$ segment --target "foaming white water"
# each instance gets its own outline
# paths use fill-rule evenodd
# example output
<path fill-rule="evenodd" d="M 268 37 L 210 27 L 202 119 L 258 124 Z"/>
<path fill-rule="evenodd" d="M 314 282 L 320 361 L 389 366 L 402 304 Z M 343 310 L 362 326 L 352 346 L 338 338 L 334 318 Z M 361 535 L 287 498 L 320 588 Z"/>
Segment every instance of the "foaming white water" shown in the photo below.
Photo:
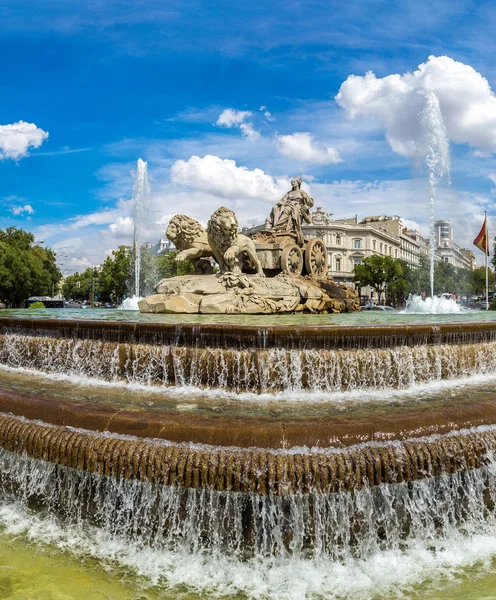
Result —
<path fill-rule="evenodd" d="M 322 403 L 339 406 L 375 403 L 397 402 L 401 400 L 408 402 L 417 398 L 422 399 L 446 392 L 462 391 L 465 389 L 485 391 L 489 387 L 491 392 L 496 384 L 496 373 L 481 373 L 453 379 L 431 381 L 426 383 L 415 384 L 405 388 L 360 388 L 343 391 L 326 392 L 321 389 L 307 389 L 282 391 L 271 393 L 237 392 L 220 388 L 208 388 L 191 385 L 177 386 L 157 385 L 121 380 L 109 381 L 90 376 L 62 373 L 52 373 L 25 367 L 14 367 L 0 364 L 0 371 L 10 372 L 54 382 L 69 382 L 75 386 L 128 390 L 146 394 L 147 399 L 151 394 L 180 401 L 182 405 L 189 402 L 194 406 L 197 399 L 210 399 L 231 402 L 244 402 L 262 405 L 270 403 L 295 404 L 315 404 Z M 136 405 L 140 402 L 139 396 L 135 396 Z"/>
<path fill-rule="evenodd" d="M 422 298 L 420 295 L 410 295 L 407 301 L 405 309 L 401 312 L 405 314 L 459 314 L 469 312 L 469 310 L 456 303 L 452 298 L 447 298 L 442 296 L 438 296 Z"/>
<path fill-rule="evenodd" d="M 149 544 L 134 533 L 126 514 L 119 514 L 113 530 L 108 530 L 111 520 L 103 527 L 92 526 L 81 519 L 81 512 L 72 515 L 76 520 L 64 520 L 51 511 L 34 512 L 25 505 L 33 487 L 38 495 L 52 488 L 48 474 L 54 474 L 53 465 L 43 465 L 42 461 L 20 459 L 32 480 L 19 501 L 3 495 L 0 500 L 0 524 L 10 536 L 24 535 L 31 542 L 48 544 L 76 555 L 95 557 L 109 567 L 127 568 L 164 589 L 197 592 L 207 598 L 232 598 L 240 594 L 253 600 L 352 599 L 368 599 L 381 595 L 394 594 L 395 598 L 426 580 L 437 582 L 443 578 L 450 578 L 469 566 L 490 561 L 496 554 L 496 522 L 493 512 L 484 506 L 483 493 L 494 499 L 495 465 L 461 475 L 446 476 L 436 480 L 415 481 L 411 484 L 385 485 L 351 494 L 336 494 L 335 502 L 342 496 L 344 512 L 337 514 L 335 538 L 328 539 L 328 544 L 337 546 L 306 557 L 305 552 L 279 553 L 274 556 L 260 555 L 244 559 L 235 552 L 218 552 L 214 541 L 208 552 L 188 543 L 197 535 L 196 527 L 184 529 L 184 543 L 170 544 L 159 536 L 158 543 Z M 351 518 L 353 509 L 358 511 L 358 517 L 368 522 L 374 533 L 384 528 L 387 535 L 379 544 L 373 536 L 360 538 L 357 545 L 342 537 L 343 520 Z M 404 536 L 393 512 L 398 501 L 401 510 L 405 510 L 413 521 L 410 535 Z M 130 515 L 139 508 L 132 503 L 144 498 L 135 493 L 127 496 L 121 511 Z M 276 514 L 266 514 L 267 525 L 285 527 L 284 523 L 272 522 Z M 6 474 L 12 465 L 3 454 L 2 473 Z M 462 500 L 467 508 L 456 516 L 457 506 Z M 77 508 L 77 503 L 66 502 L 69 512 Z M 207 510 L 215 510 L 215 504 L 206 503 Z M 140 484 L 128 484 L 130 493 Z M 161 510 L 167 511 L 167 504 L 160 504 Z M 70 487 L 70 495 L 80 493 Z M 299 506 L 296 498 L 296 519 Z"/>
<path fill-rule="evenodd" d="M 400 346 L 343 350 L 273 348 L 266 350 L 185 347 L 169 345 L 124 344 L 86 340 L 33 337 L 17 334 L 0 335 L 0 362 L 6 365 L 74 376 L 83 376 L 115 382 L 141 383 L 151 387 L 158 386 L 197 387 L 239 393 L 273 394 L 280 392 L 287 394 L 311 392 L 322 394 L 355 390 L 386 390 L 396 388 L 407 389 L 417 385 L 446 379 L 451 380 L 476 375 L 496 373 L 496 342 L 492 341 L 478 343 Z"/>
<path fill-rule="evenodd" d="M 126 298 L 118 308 L 118 310 L 140 311 L 139 310 L 138 302 L 143 298 L 140 296 L 132 295 L 134 296 Z"/>

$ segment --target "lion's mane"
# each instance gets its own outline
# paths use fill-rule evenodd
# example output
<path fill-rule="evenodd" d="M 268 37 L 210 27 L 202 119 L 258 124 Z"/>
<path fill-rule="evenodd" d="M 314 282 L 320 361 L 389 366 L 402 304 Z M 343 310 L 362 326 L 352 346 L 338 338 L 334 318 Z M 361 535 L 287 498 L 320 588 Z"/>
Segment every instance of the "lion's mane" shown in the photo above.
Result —
<path fill-rule="evenodd" d="M 218 249 L 223 253 L 234 244 L 238 236 L 238 221 L 236 215 L 231 209 L 224 207 L 220 207 L 213 213 L 208 222 L 207 227 L 207 233 L 210 245 Z M 231 232 L 227 235 L 221 230 L 220 223 L 220 218 L 230 217 L 234 219 L 235 226 Z"/>
<path fill-rule="evenodd" d="M 179 251 L 183 251 L 192 247 L 196 239 L 203 233 L 203 229 L 199 221 L 183 214 L 177 214 L 170 220 L 169 225 L 174 225 L 177 232 L 175 239 L 171 239 L 167 234 L 167 236 L 174 244 Z"/>

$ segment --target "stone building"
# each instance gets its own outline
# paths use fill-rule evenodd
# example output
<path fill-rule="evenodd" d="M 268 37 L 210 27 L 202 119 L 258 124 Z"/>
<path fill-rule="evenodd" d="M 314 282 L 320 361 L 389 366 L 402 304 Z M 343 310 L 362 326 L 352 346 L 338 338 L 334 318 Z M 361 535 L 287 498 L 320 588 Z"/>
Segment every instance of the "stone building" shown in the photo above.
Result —
<path fill-rule="evenodd" d="M 421 256 L 429 256 L 429 243 L 419 232 L 405 228 L 399 216 L 388 217 L 384 215 L 367 217 L 359 221 L 357 218 L 347 219 L 334 219 L 319 206 L 311 215 L 313 223 L 302 225 L 305 237 L 320 237 L 327 246 L 329 261 L 329 273 L 335 281 L 352 285 L 354 267 L 362 262 L 364 258 L 376 254 L 403 260 L 412 268 L 419 267 Z M 475 258 L 471 250 L 461 248 L 453 241 L 453 232 L 449 219 L 436 222 L 436 244 L 435 259 L 449 262 L 455 266 L 470 269 L 476 268 Z M 361 296 L 371 296 L 371 290 L 363 287 Z"/>
<path fill-rule="evenodd" d="M 440 260 L 451 264 L 456 267 L 468 269 L 474 269 L 476 266 L 474 253 L 471 250 L 462 248 L 455 243 L 453 237 L 453 229 L 449 220 L 445 219 L 436 221 L 435 226 L 435 234 L 436 246 L 435 251 L 436 257 Z"/>
<path fill-rule="evenodd" d="M 420 254 L 426 253 L 426 243 L 417 232 L 411 232 L 402 226 L 399 217 L 388 218 L 383 216 L 368 217 L 360 221 L 356 218 L 334 220 L 319 207 L 312 215 L 312 223 L 302 227 L 307 238 L 318 237 L 324 241 L 328 250 L 329 264 L 329 273 L 335 281 L 351 284 L 353 280 L 353 272 L 355 265 L 360 264 L 364 258 L 376 254 L 406 261 L 409 266 L 416 267 L 420 262 Z M 365 295 L 371 290 L 364 290 Z"/>
<path fill-rule="evenodd" d="M 172 251 L 175 251 L 176 249 L 175 245 L 169 240 L 166 238 L 161 238 L 157 244 L 153 247 L 153 251 L 157 254 L 165 254 Z"/>

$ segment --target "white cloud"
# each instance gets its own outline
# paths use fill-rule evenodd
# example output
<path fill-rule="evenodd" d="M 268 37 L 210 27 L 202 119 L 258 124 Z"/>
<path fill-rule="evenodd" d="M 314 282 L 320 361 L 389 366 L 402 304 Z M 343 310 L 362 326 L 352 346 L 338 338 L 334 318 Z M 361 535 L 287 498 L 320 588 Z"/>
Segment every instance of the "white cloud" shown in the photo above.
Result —
<path fill-rule="evenodd" d="M 176 184 L 199 190 L 224 198 L 233 200 L 238 199 L 256 199 L 268 202 L 277 201 L 290 187 L 288 178 L 275 178 L 260 169 L 250 170 L 243 166 L 237 166 L 234 160 L 220 158 L 216 156 L 208 155 L 202 158 L 193 155 L 188 161 L 178 160 L 171 166 L 171 179 Z"/>
<path fill-rule="evenodd" d="M 118 236 L 131 236 L 134 231 L 134 220 L 130 215 L 125 217 L 119 217 L 112 223 L 107 227 L 113 235 Z"/>
<path fill-rule="evenodd" d="M 421 225 L 416 221 L 411 219 L 403 218 L 402 216 L 401 221 L 403 225 L 403 226 L 412 231 L 416 231 L 427 237 L 429 235 L 428 232 L 428 227 L 425 225 L 427 224 Z"/>
<path fill-rule="evenodd" d="M 260 137 L 260 133 L 254 129 L 253 124 L 245 120 L 254 114 L 250 111 L 240 111 L 228 108 L 223 110 L 215 123 L 219 126 L 223 126 L 228 128 L 239 127 L 244 137 L 245 137 L 252 141 Z"/>
<path fill-rule="evenodd" d="M 260 106 L 259 111 L 262 112 L 267 121 L 273 121 L 276 119 L 275 118 L 270 112 L 265 105 L 261 105 L 263 106 Z"/>
<path fill-rule="evenodd" d="M 307 132 L 296 132 L 290 135 L 283 135 L 277 136 L 277 147 L 279 152 L 283 155 L 292 159 L 321 165 L 326 164 L 343 162 L 338 152 L 335 148 L 327 147 L 320 143 L 315 141 L 313 136 Z"/>
<path fill-rule="evenodd" d="M 29 148 L 38 148 L 48 136 L 49 134 L 34 124 L 20 121 L 16 123 L 5 125 L 0 125 L 0 159 L 12 159 L 17 160 L 27 155 Z"/>
<path fill-rule="evenodd" d="M 22 206 L 12 206 L 11 209 L 12 214 L 16 216 L 22 215 L 24 212 L 26 215 L 30 215 L 35 212 L 31 205 L 30 204 L 26 204 Z"/>
<path fill-rule="evenodd" d="M 224 126 L 230 128 L 234 126 L 238 126 L 244 122 L 246 118 L 251 117 L 253 113 L 250 111 L 240 111 L 233 109 L 228 108 L 223 111 L 218 118 L 216 124 L 220 126 Z"/>
<path fill-rule="evenodd" d="M 350 118 L 363 117 L 371 117 L 377 119 L 386 130 L 386 137 L 393 150 L 405 156 L 413 156 L 420 133 L 419 114 L 425 104 L 426 94 L 430 91 L 435 92 L 438 98 L 449 137 L 456 143 L 466 143 L 481 153 L 496 152 L 496 98 L 487 80 L 478 72 L 469 65 L 456 61 L 447 56 L 430 56 L 427 62 L 420 64 L 416 71 L 402 74 L 393 74 L 378 79 L 372 71 L 363 76 L 350 75 L 341 86 L 336 98 L 337 103 L 345 110 Z"/>
<path fill-rule="evenodd" d="M 250 141 L 254 141 L 260 137 L 260 133 L 254 129 L 253 125 L 250 123 L 243 123 L 240 125 L 240 129 L 244 137 L 248 138 Z"/>
<path fill-rule="evenodd" d="M 496 174 L 495 172 L 487 174 L 487 178 L 494 184 L 496 184 Z"/>

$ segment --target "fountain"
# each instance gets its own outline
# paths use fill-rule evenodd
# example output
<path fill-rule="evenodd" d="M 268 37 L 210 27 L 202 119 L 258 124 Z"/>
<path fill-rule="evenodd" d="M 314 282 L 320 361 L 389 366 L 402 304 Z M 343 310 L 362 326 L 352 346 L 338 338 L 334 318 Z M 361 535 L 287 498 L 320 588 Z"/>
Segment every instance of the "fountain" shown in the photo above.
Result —
<path fill-rule="evenodd" d="M 126 545 L 167 562 L 166 573 L 178 583 L 201 587 L 201 572 L 217 563 L 232 590 L 244 590 L 239 574 L 257 568 L 262 581 L 270 572 L 282 574 L 293 564 L 322 575 L 322 593 L 333 588 L 325 573 L 378 561 L 380 556 L 393 553 L 398 560 L 422 546 L 428 554 L 458 536 L 479 535 L 496 521 L 496 465 L 492 457 L 496 446 L 496 409 L 491 391 L 496 383 L 496 321 L 371 326 L 309 325 L 240 325 L 233 317 L 229 324 L 184 324 L 142 320 L 122 322 L 18 317 L 0 317 L 0 498 L 31 514 L 31 519 L 46 519 L 96 541 L 99 530 L 124 557 Z M 201 569 L 187 575 L 179 567 L 184 560 L 201 562 Z M 294 597 L 278 583 L 268 597 Z"/>
<path fill-rule="evenodd" d="M 132 297 L 126 298 L 119 308 L 122 310 L 139 310 L 138 302 L 141 298 L 140 291 L 141 263 L 141 246 L 143 242 L 144 224 L 146 217 L 146 211 L 150 204 L 150 199 L 151 191 L 148 178 L 148 170 L 147 163 L 141 159 L 138 159 L 132 199 L 133 204 L 134 226 L 133 244 L 134 264 L 133 276 L 134 288 L 134 293 Z"/>
<path fill-rule="evenodd" d="M 38 318 L 21 311 L 0 316 L 0 521 L 64 547 L 125 566 L 168 589 L 206 591 L 220 597 L 245 596 L 294 600 L 307 597 L 363 597 L 391 593 L 431 575 L 433 566 L 446 571 L 463 560 L 453 549 L 474 546 L 496 528 L 496 403 L 496 321 L 440 316 L 435 323 L 405 313 L 380 324 L 356 321 L 380 316 L 352 314 L 357 296 L 328 279 L 320 241 L 300 238 L 300 222 L 311 199 L 300 194 L 297 179 L 292 190 L 272 214 L 272 227 L 252 239 L 239 235 L 234 213 L 224 208 L 216 210 L 205 232 L 199 223 L 184 215 L 175 216 L 166 234 L 180 245 L 182 232 L 190 233 L 179 251 L 192 260 L 198 274 L 161 281 L 156 294 L 139 303 L 150 314 L 112 315 L 103 310 L 75 320 L 59 313 Z M 146 163 L 140 162 L 136 190 L 146 190 Z M 212 253 L 220 266 L 219 274 L 209 269 Z M 231 235 L 214 237 L 218 227 Z M 297 310 L 300 315 L 273 315 Z M 480 558 L 482 552 L 476 549 L 469 556 Z"/>
<path fill-rule="evenodd" d="M 437 96 L 432 90 L 426 93 L 426 100 L 424 108 L 421 114 L 421 123 L 423 135 L 421 147 L 421 152 L 424 157 L 428 175 L 429 224 L 430 256 L 430 280 L 431 298 L 434 298 L 434 274 L 435 250 L 437 243 L 435 236 L 435 201 L 437 188 L 440 180 L 445 176 L 449 181 L 450 163 L 449 140 Z"/>

